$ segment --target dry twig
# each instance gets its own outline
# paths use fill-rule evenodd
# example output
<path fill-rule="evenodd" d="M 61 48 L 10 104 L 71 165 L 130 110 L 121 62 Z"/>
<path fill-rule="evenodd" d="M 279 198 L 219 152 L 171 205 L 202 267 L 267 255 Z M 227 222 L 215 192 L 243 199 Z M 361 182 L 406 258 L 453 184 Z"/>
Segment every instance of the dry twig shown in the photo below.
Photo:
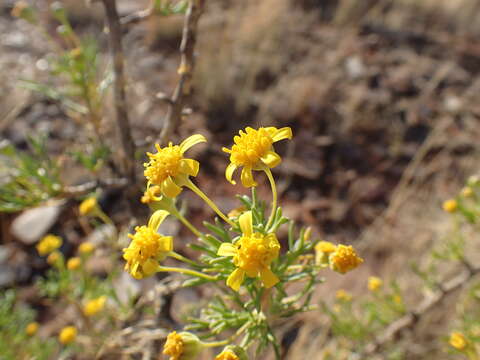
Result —
<path fill-rule="evenodd" d="M 135 158 L 134 160 L 135 146 L 131 132 L 127 109 L 125 86 L 126 82 L 124 72 L 124 59 L 122 47 L 122 30 L 116 6 L 116 0 L 102 0 L 105 8 L 109 31 L 110 52 L 113 60 L 114 76 L 114 97 L 117 126 L 120 133 L 120 137 L 122 148 L 122 163 L 125 174 L 129 181 L 133 184 L 135 183 Z"/>
<path fill-rule="evenodd" d="M 413 328 L 424 315 L 430 310 L 441 303 L 445 297 L 461 288 L 463 286 L 476 275 L 480 274 L 480 267 L 474 267 L 465 261 L 463 264 L 465 269 L 458 275 L 452 279 L 438 285 L 438 290 L 430 296 L 424 299 L 424 301 L 414 310 L 409 312 L 389 325 L 376 339 L 365 347 L 361 358 L 366 355 L 372 355 L 379 351 L 384 345 L 396 337 L 402 331 Z"/>
<path fill-rule="evenodd" d="M 196 43 L 198 23 L 204 8 L 205 0 L 190 0 L 188 8 L 185 17 L 180 49 L 181 55 L 181 62 L 178 71 L 180 78 L 171 98 L 167 102 L 169 106 L 164 125 L 161 132 L 159 141 L 162 145 L 169 139 L 175 128 L 181 119 L 186 98 L 190 94 L 192 74 L 195 62 L 194 59 L 194 51 Z"/>

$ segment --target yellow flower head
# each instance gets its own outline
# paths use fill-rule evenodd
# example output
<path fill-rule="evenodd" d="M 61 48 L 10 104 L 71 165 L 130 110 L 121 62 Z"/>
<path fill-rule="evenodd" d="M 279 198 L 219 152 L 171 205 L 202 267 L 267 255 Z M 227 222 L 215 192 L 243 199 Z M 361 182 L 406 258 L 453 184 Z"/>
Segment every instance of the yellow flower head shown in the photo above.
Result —
<path fill-rule="evenodd" d="M 315 261 L 318 266 L 326 267 L 329 263 L 329 257 L 331 253 L 336 252 L 337 248 L 333 243 L 326 241 L 319 241 L 315 246 Z"/>
<path fill-rule="evenodd" d="M 32 336 L 36 334 L 39 328 L 39 324 L 36 322 L 32 322 L 28 324 L 25 329 L 25 333 L 29 336 Z"/>
<path fill-rule="evenodd" d="M 127 261 L 125 268 L 134 278 L 139 279 L 152 275 L 157 271 L 159 261 L 163 260 L 173 249 L 173 238 L 170 236 L 164 236 L 157 233 L 158 228 L 163 221 L 169 214 L 166 210 L 157 210 L 151 217 L 147 226 L 137 226 L 135 229 L 136 233 L 133 235 L 128 235 L 132 240 L 128 248 L 123 249 L 124 254 L 123 257 Z"/>
<path fill-rule="evenodd" d="M 62 329 L 59 335 L 59 339 L 60 343 L 64 344 L 64 345 L 72 343 L 76 339 L 77 333 L 77 329 L 73 326 L 67 326 Z"/>
<path fill-rule="evenodd" d="M 58 251 L 54 251 L 48 255 L 47 259 L 47 263 L 52 266 L 56 264 L 59 260 L 61 257 L 61 253 Z"/>
<path fill-rule="evenodd" d="M 37 244 L 36 248 L 38 252 L 41 256 L 44 256 L 49 254 L 58 249 L 62 244 L 62 240 L 60 237 L 53 235 L 49 234 L 42 238 L 42 240 Z"/>
<path fill-rule="evenodd" d="M 102 311 L 105 305 L 107 298 L 106 296 L 101 296 L 99 297 L 91 300 L 86 303 L 83 308 L 83 313 L 84 311 L 85 316 L 90 317 L 95 315 L 101 311 Z"/>
<path fill-rule="evenodd" d="M 142 196 L 141 201 L 142 203 L 147 204 L 157 201 L 162 200 L 159 196 L 161 192 L 160 191 L 160 186 L 156 185 L 148 187 Z"/>
<path fill-rule="evenodd" d="M 90 215 L 94 212 L 93 211 L 97 209 L 98 205 L 97 199 L 94 197 L 88 197 L 87 199 L 83 200 L 81 204 L 79 206 L 79 213 L 82 215 Z"/>
<path fill-rule="evenodd" d="M 170 356 L 170 360 L 193 360 L 200 351 L 203 346 L 202 342 L 193 334 L 186 332 L 176 333 L 178 332 L 172 331 L 167 337 L 163 350 L 163 354 Z"/>
<path fill-rule="evenodd" d="M 456 200 L 454 199 L 450 199 L 443 202 L 443 210 L 447 212 L 452 213 L 456 211 L 458 207 L 458 204 Z"/>
<path fill-rule="evenodd" d="M 337 250 L 330 255 L 330 266 L 333 270 L 343 274 L 354 269 L 365 261 L 357 255 L 356 252 L 352 246 L 346 246 L 341 244 L 337 246 Z"/>
<path fill-rule="evenodd" d="M 84 242 L 80 244 L 78 248 L 79 253 L 85 255 L 89 254 L 93 252 L 95 248 L 95 245 L 90 242 Z"/>
<path fill-rule="evenodd" d="M 173 145 L 171 142 L 167 147 L 161 148 L 159 144 L 156 144 L 157 154 L 147 153 L 150 162 L 144 164 L 145 167 L 144 174 L 148 181 L 147 189 L 152 185 L 156 185 L 160 186 L 160 192 L 165 196 L 171 198 L 176 197 L 182 191 L 182 187 L 188 179 L 189 176 L 197 176 L 199 169 L 199 163 L 195 160 L 182 157 L 186 151 L 194 145 L 206 141 L 205 137 L 199 134 L 190 136 L 179 145 Z"/>
<path fill-rule="evenodd" d="M 368 289 L 373 292 L 374 292 L 381 288 L 383 284 L 383 282 L 380 278 L 375 276 L 371 276 L 368 280 Z"/>
<path fill-rule="evenodd" d="M 252 212 L 248 211 L 239 216 L 239 224 L 242 232 L 242 236 L 235 244 L 227 243 L 222 243 L 217 254 L 221 256 L 233 256 L 233 264 L 237 267 L 227 279 L 227 285 L 233 289 L 238 291 L 244 280 L 245 274 L 250 277 L 255 277 L 259 276 L 264 286 L 267 288 L 274 286 L 279 280 L 277 276 L 270 270 L 270 264 L 279 256 L 280 245 L 274 233 L 265 235 L 253 231 L 252 216 Z"/>
<path fill-rule="evenodd" d="M 342 289 L 341 289 L 336 292 L 336 299 L 341 301 L 348 302 L 352 300 L 352 295 L 346 291 Z"/>
<path fill-rule="evenodd" d="M 223 151 L 230 154 L 230 163 L 227 167 L 225 172 L 226 178 L 231 184 L 236 184 L 232 177 L 235 170 L 239 167 L 243 167 L 241 174 L 241 182 L 244 187 L 249 187 L 258 186 L 253 177 L 252 170 L 262 170 L 267 167 L 272 168 L 276 166 L 281 162 L 281 158 L 274 150 L 273 143 L 284 139 L 292 139 L 292 130 L 288 127 L 278 129 L 274 127 L 262 127 L 256 130 L 248 126 L 244 131 L 240 130 L 239 135 L 234 137 L 234 144 L 231 149 L 223 148 Z"/>
<path fill-rule="evenodd" d="M 71 257 L 67 262 L 67 269 L 73 271 L 79 269 L 81 264 L 81 259 L 78 257 Z"/>
<path fill-rule="evenodd" d="M 452 332 L 450 336 L 449 342 L 451 346 L 458 350 L 463 350 L 467 347 L 468 343 L 467 339 L 465 337 L 462 333 L 458 332 Z"/>

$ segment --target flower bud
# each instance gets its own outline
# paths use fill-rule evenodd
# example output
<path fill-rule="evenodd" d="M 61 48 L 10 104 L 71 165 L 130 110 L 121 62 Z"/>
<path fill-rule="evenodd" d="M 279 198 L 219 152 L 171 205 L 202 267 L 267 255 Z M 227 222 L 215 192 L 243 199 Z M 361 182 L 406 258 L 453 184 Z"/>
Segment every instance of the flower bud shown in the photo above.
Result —
<path fill-rule="evenodd" d="M 215 360 L 248 360 L 248 358 L 246 352 L 242 347 L 239 346 L 227 345 L 222 352 L 215 357 Z"/>
<path fill-rule="evenodd" d="M 197 336 L 191 333 L 187 332 L 182 332 L 178 333 L 173 330 L 167 337 L 164 347 L 163 354 L 170 355 L 170 360 L 191 360 L 195 359 L 201 350 L 203 349 L 204 345 Z"/>

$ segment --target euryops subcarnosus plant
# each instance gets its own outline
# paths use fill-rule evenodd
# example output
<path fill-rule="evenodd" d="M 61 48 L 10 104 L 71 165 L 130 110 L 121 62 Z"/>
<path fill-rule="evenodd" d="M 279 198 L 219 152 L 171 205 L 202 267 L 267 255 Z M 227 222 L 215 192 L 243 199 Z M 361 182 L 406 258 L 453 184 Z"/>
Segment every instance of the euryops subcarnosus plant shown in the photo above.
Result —
<path fill-rule="evenodd" d="M 244 187 L 252 188 L 252 196 L 239 196 L 241 206 L 226 215 L 191 179 L 199 173 L 200 163 L 184 156 L 190 147 L 207 140 L 200 134 L 190 136 L 178 145 L 169 144 L 163 148 L 156 144 L 157 153 L 147 153 L 148 161 L 144 165 L 147 188 L 141 201 L 149 205 L 153 212 L 147 224 L 136 227 L 129 246 L 123 250 L 123 256 L 126 261 L 125 269 L 136 279 L 141 279 L 159 272 L 179 273 L 186 277 L 184 286 L 210 285 L 216 289 L 215 295 L 191 317 L 181 332 L 172 331 L 168 336 L 162 352 L 173 360 L 191 360 L 204 349 L 210 347 L 226 347 L 215 359 L 247 359 L 249 353 L 260 354 L 269 347 L 273 348 L 277 359 L 281 358 L 280 345 L 274 331 L 277 319 L 290 317 L 297 313 L 313 310 L 317 307 L 311 303 L 312 292 L 322 280 L 318 275 L 326 266 L 342 274 L 354 269 L 363 262 L 352 247 L 310 240 L 310 229 L 302 229 L 297 233 L 292 221 L 284 216 L 278 203 L 276 185 L 271 169 L 281 163 L 281 158 L 272 147 L 275 142 L 292 138 L 292 129 L 270 127 L 255 129 L 249 127 L 234 137 L 234 146 L 222 149 L 231 156 L 225 173 L 226 179 L 234 185 L 233 172 L 241 167 L 240 181 Z M 214 224 L 205 222 L 206 232 L 195 227 L 178 209 L 175 204 L 176 198 L 185 188 L 192 191 L 202 199 L 219 217 Z M 175 251 L 175 240 L 161 231 L 162 221 L 168 216 L 174 216 L 196 236 L 198 240 L 188 245 L 200 255 L 195 259 L 186 258 Z M 272 201 L 268 210 L 258 198 L 254 189 L 258 184 L 257 172 L 264 172 L 269 182 L 272 193 Z M 280 226 L 289 226 L 288 238 L 284 244 L 275 236 Z M 178 267 L 167 267 L 161 263 L 167 257 L 172 257 L 183 264 Z M 294 294 L 289 289 L 295 283 L 303 284 Z"/>

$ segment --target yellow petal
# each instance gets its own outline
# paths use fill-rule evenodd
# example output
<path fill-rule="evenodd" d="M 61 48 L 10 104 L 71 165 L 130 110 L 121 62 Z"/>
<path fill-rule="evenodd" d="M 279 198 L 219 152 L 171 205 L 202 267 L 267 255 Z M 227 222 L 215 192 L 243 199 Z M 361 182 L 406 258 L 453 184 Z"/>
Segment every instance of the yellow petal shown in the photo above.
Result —
<path fill-rule="evenodd" d="M 143 277 L 147 277 L 152 275 L 158 271 L 159 265 L 157 261 L 153 259 L 149 259 L 145 261 L 145 262 L 142 266 L 142 272 Z"/>
<path fill-rule="evenodd" d="M 219 248 L 217 254 L 217 255 L 222 256 L 233 256 L 237 254 L 237 250 L 236 248 L 233 244 L 229 243 L 222 243 Z"/>
<path fill-rule="evenodd" d="M 245 271 L 239 268 L 237 268 L 237 269 L 233 271 L 227 279 L 227 286 L 231 287 L 233 290 L 237 291 L 241 288 L 240 287 L 244 280 L 245 272 Z"/>
<path fill-rule="evenodd" d="M 236 183 L 232 178 L 233 174 L 237 167 L 237 165 L 230 163 L 227 167 L 225 172 L 225 176 L 227 180 L 228 181 L 232 184 L 235 185 Z"/>
<path fill-rule="evenodd" d="M 182 159 L 180 162 L 180 171 L 190 176 L 197 176 L 199 169 L 199 162 L 195 160 L 191 159 Z"/>
<path fill-rule="evenodd" d="M 272 136 L 273 143 L 284 139 L 292 139 L 292 131 L 290 127 L 283 127 L 285 128 L 277 129 L 276 131 Z"/>
<path fill-rule="evenodd" d="M 239 221 L 240 228 L 244 236 L 251 236 L 253 232 L 253 230 L 252 211 L 247 211 L 240 215 L 238 222 Z"/>
<path fill-rule="evenodd" d="M 157 231 L 160 225 L 169 214 L 169 212 L 164 210 L 156 210 L 151 216 L 148 223 L 148 227 L 154 230 L 155 231 Z"/>
<path fill-rule="evenodd" d="M 205 137 L 203 135 L 199 134 L 194 134 L 196 135 L 193 135 L 184 140 L 180 145 L 180 149 L 182 154 L 188 150 L 188 149 L 197 144 L 202 142 L 206 142 L 207 141 Z"/>
<path fill-rule="evenodd" d="M 173 237 L 171 236 L 164 236 L 160 238 L 159 245 L 159 249 L 158 247 L 159 252 L 169 252 L 173 250 Z"/>
<path fill-rule="evenodd" d="M 279 282 L 279 278 L 272 272 L 270 268 L 265 268 L 260 271 L 260 277 L 263 284 L 267 289 L 270 288 Z"/>
<path fill-rule="evenodd" d="M 248 269 L 250 270 L 246 270 L 246 274 L 248 277 L 253 278 L 257 277 L 259 272 L 258 273 L 258 269 Z"/>
<path fill-rule="evenodd" d="M 161 187 L 161 192 L 166 196 L 170 198 L 173 198 L 179 195 L 182 190 L 182 188 L 177 185 L 170 176 L 167 179 L 162 182 Z"/>
<path fill-rule="evenodd" d="M 265 155 L 261 157 L 262 162 L 270 168 L 273 168 L 277 166 L 281 162 L 281 158 L 278 154 L 273 151 L 268 151 Z"/>
<path fill-rule="evenodd" d="M 249 167 L 245 167 L 242 169 L 241 176 L 241 181 L 243 186 L 246 187 L 252 187 L 257 186 L 257 184 L 253 178 L 252 170 L 253 169 Z"/>

